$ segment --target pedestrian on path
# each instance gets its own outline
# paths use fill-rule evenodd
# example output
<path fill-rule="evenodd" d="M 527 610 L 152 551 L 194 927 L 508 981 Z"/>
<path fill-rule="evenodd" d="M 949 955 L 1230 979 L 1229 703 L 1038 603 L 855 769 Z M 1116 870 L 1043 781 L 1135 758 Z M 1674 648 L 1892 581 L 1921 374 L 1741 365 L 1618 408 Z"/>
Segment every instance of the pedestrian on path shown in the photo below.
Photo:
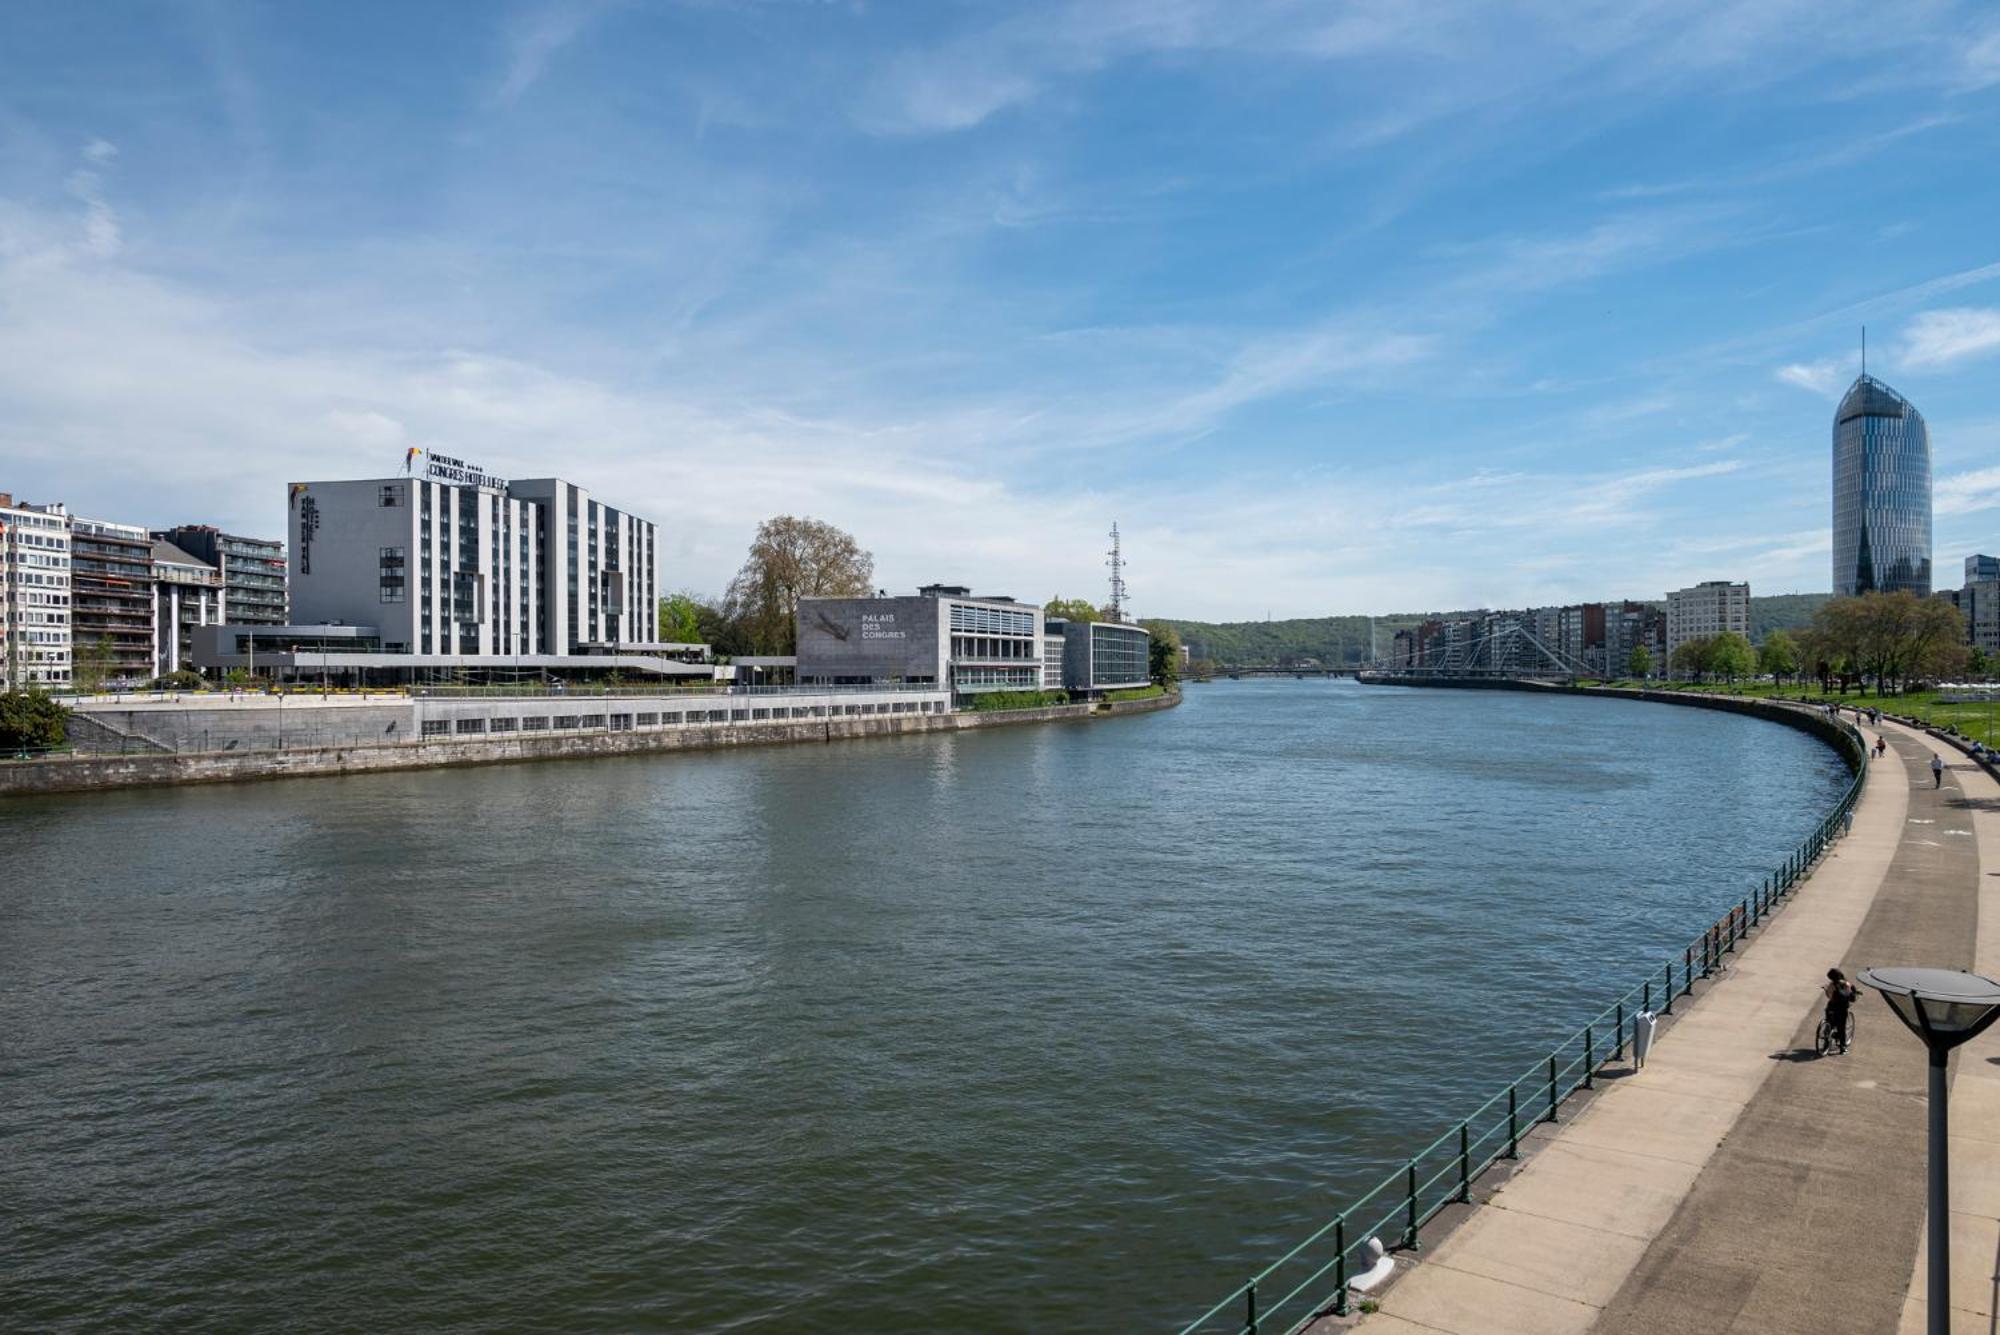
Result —
<path fill-rule="evenodd" d="M 1942 776 L 1944 769 L 1944 764 L 1940 755 L 1934 753 L 1931 760 L 1931 768 L 1934 779 L 1934 788 L 1941 787 Z"/>

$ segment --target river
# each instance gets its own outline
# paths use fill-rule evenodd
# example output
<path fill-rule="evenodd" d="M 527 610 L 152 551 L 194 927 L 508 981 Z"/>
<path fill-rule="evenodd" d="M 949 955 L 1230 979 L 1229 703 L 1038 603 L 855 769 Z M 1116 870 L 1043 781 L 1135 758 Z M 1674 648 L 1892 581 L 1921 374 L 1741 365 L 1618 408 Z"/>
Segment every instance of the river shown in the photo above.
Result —
<path fill-rule="evenodd" d="M 1708 711 L 1590 699 L 1282 680 L 1192 686 L 1181 709 L 1125 719 L 849 743 L 0 801 L 0 1309 L 17 1328 L 183 1325 L 210 1328 L 984 1330 L 1156 1329 L 1190 1319 L 1713 919 L 1788 851 L 1838 797 L 1846 772 L 1825 745 L 1783 726 Z"/>

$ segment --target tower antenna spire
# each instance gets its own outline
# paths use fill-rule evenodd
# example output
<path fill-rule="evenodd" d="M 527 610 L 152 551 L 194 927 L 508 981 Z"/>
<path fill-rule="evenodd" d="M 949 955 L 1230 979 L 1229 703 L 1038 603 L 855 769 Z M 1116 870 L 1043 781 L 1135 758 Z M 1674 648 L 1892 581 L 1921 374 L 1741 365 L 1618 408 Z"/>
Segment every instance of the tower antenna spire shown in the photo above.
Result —
<path fill-rule="evenodd" d="M 1861 374 L 1865 377 L 1867 373 L 1866 370 L 1866 329 L 1865 324 L 1861 327 Z"/>
<path fill-rule="evenodd" d="M 1121 537 L 1115 521 L 1110 531 L 1111 544 L 1107 564 L 1110 570 L 1110 601 L 1108 609 L 1113 622 L 1124 622 L 1124 606 L 1127 594 L 1123 573 L 1125 563 L 1122 558 Z"/>

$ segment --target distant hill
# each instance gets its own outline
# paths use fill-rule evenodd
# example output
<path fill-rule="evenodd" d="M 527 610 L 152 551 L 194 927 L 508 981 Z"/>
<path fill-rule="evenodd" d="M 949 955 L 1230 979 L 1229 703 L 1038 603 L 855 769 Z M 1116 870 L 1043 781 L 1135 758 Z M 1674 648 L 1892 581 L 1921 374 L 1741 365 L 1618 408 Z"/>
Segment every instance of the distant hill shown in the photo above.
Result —
<path fill-rule="evenodd" d="M 1310 661 L 1336 667 L 1369 661 L 1370 618 L 1363 616 L 1332 617 L 1216 623 L 1162 617 L 1176 628 L 1195 659 L 1206 658 L 1232 666 L 1293 666 Z M 1815 611 L 1832 595 L 1813 593 L 1751 597 L 1751 638 L 1757 642 L 1774 629 L 1796 629 L 1809 624 Z M 1443 619 L 1471 615 L 1469 611 L 1390 614 L 1373 618 L 1375 639 L 1385 656 L 1395 633 L 1432 617 Z M 1663 608 L 1664 600 L 1645 600 Z"/>

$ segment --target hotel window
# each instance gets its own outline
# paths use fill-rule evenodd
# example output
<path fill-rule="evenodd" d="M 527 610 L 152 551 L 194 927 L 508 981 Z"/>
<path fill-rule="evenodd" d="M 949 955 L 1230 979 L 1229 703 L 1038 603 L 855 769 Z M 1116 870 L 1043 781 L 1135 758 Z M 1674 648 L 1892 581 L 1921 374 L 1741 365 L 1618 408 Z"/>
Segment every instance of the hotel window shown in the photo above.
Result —
<path fill-rule="evenodd" d="M 383 484 L 379 489 L 378 507 L 383 508 L 402 508 L 405 504 L 405 493 L 402 483 Z"/>
<path fill-rule="evenodd" d="M 382 547 L 379 552 L 378 578 L 379 582 L 379 601 L 385 604 L 405 602 L 407 585 L 405 548 L 399 547 Z"/>

